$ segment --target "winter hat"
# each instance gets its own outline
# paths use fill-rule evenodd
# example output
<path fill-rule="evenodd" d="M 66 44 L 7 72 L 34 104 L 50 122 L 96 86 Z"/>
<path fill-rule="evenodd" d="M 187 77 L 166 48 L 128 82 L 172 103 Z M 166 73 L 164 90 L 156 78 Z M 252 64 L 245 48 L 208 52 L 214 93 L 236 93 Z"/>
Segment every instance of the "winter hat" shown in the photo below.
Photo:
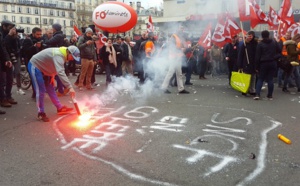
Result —
<path fill-rule="evenodd" d="M 53 28 L 57 31 L 61 31 L 62 26 L 58 23 L 56 23 L 52 25 L 52 29 Z"/>
<path fill-rule="evenodd" d="M 72 55 L 74 59 L 75 60 L 79 62 L 80 60 L 80 53 L 79 49 L 75 46 L 72 45 L 67 48 L 68 50 Z"/>
<path fill-rule="evenodd" d="M 8 20 L 3 20 L 1 23 L 1 25 L 11 25 L 15 26 L 16 25 L 12 22 Z"/>
<path fill-rule="evenodd" d="M 85 33 L 91 32 L 92 34 L 93 32 L 93 30 L 92 29 L 88 27 L 87 29 L 86 27 Z"/>

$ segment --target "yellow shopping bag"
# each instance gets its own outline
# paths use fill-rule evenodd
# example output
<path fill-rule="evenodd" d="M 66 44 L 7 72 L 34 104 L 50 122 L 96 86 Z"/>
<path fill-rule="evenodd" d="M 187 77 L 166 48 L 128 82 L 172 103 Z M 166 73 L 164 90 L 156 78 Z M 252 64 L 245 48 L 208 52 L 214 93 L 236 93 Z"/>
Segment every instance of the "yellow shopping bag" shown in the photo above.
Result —
<path fill-rule="evenodd" d="M 231 77 L 231 79 L 230 83 L 233 89 L 234 89 L 243 93 L 247 93 L 250 85 L 251 75 L 249 74 L 243 73 L 242 71 L 236 72 L 233 71 Z"/>

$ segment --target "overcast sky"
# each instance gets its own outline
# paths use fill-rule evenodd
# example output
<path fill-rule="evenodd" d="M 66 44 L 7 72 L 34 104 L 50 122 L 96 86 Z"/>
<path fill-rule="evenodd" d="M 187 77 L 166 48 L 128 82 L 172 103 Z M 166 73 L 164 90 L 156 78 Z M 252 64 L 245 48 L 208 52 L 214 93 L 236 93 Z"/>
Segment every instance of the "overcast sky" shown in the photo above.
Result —
<path fill-rule="evenodd" d="M 124 2 L 124 3 L 129 4 L 129 2 L 135 2 L 140 1 L 142 6 L 146 8 L 153 7 L 160 7 L 160 4 L 164 1 L 162 0 L 124 0 Z M 122 2 L 123 0 L 117 0 Z"/>

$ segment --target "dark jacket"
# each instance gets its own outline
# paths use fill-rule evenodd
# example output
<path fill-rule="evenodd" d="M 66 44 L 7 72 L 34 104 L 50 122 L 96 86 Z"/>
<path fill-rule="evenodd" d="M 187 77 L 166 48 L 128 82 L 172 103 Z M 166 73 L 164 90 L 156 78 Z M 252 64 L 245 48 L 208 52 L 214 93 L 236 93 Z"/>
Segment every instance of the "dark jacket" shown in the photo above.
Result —
<path fill-rule="evenodd" d="M 122 51 L 121 44 L 115 43 L 113 43 L 113 46 L 117 54 L 116 53 L 117 62 L 121 62 L 122 60 Z"/>
<path fill-rule="evenodd" d="M 9 55 L 6 48 L 4 44 L 4 39 L 1 27 L 0 29 L 0 62 L 3 66 L 4 65 L 6 61 L 10 61 Z"/>
<path fill-rule="evenodd" d="M 88 37 L 84 34 L 85 35 L 80 36 L 77 44 L 80 51 L 80 57 L 84 59 L 90 59 L 88 60 L 94 59 L 92 60 L 97 61 L 97 56 L 95 46 L 95 44 L 91 44 L 91 45 L 86 44 L 87 41 L 92 40 L 92 37 Z"/>
<path fill-rule="evenodd" d="M 262 41 L 258 43 L 256 51 L 255 64 L 255 69 L 258 70 L 259 70 L 260 64 L 263 63 L 271 62 L 275 62 L 276 58 L 281 51 L 277 42 L 271 39 L 263 39 Z"/>
<path fill-rule="evenodd" d="M 288 54 L 287 57 L 288 62 L 290 62 L 294 61 L 299 62 L 299 61 L 298 55 L 300 55 L 300 50 L 297 51 L 296 48 L 297 50 L 297 45 L 295 41 L 291 40 L 287 40 L 289 41 L 285 41 L 283 44 L 286 46 L 287 54 Z"/>
<path fill-rule="evenodd" d="M 237 61 L 238 55 L 239 43 L 237 42 L 233 45 L 232 43 L 228 43 L 225 45 L 223 50 L 224 52 L 225 57 L 229 57 L 229 60 L 235 62 Z"/>
<path fill-rule="evenodd" d="M 123 51 L 122 56 L 122 60 L 125 61 L 130 61 L 129 56 L 129 51 L 128 46 L 124 41 L 121 45 L 122 51 Z M 129 46 L 130 48 L 130 45 Z"/>
<path fill-rule="evenodd" d="M 44 44 L 48 46 L 46 47 L 61 47 L 65 45 L 64 36 L 62 31 L 58 31 L 54 33 L 52 38 L 48 40 L 44 41 Z"/>
<path fill-rule="evenodd" d="M 37 42 L 41 42 L 42 40 L 42 38 L 40 38 L 38 39 L 33 37 L 32 34 L 28 37 L 30 38 L 24 39 L 24 41 L 23 42 L 21 51 L 22 55 L 23 56 L 26 63 L 31 59 L 31 57 L 39 52 L 44 49 L 43 44 L 41 48 L 38 48 L 34 46 Z"/>
<path fill-rule="evenodd" d="M 100 54 L 102 61 L 103 59 L 103 64 L 106 65 L 110 64 L 109 61 L 109 57 L 110 53 L 106 51 L 106 48 L 109 47 L 104 45 L 100 50 L 99 56 Z M 113 47 L 112 45 L 111 47 Z M 111 50 L 112 52 L 112 49 Z"/>
<path fill-rule="evenodd" d="M 149 40 L 146 38 L 145 40 L 142 36 L 139 40 L 137 40 L 135 45 L 133 49 L 133 55 L 134 55 L 138 58 L 140 59 L 140 47 L 143 42 Z"/>
<path fill-rule="evenodd" d="M 246 73 L 252 74 L 255 73 L 255 59 L 257 44 L 258 44 L 254 37 L 250 42 L 246 42 L 246 48 L 244 44 L 241 45 L 238 51 L 238 62 L 237 60 L 238 68 L 240 69 L 244 69 L 242 70 Z M 246 54 L 246 50 L 244 49 L 247 49 L 248 58 L 249 60 L 249 65 L 248 62 Z"/>

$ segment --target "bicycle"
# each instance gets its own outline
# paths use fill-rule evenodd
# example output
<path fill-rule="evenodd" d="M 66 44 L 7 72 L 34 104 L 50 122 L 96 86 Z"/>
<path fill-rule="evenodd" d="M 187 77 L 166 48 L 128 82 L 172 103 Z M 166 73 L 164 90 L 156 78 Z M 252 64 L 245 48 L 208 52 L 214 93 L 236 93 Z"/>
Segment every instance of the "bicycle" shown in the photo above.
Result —
<path fill-rule="evenodd" d="M 24 90 L 28 90 L 32 84 L 30 76 L 25 65 L 23 64 L 22 63 L 20 72 L 21 84 L 21 88 Z"/>

